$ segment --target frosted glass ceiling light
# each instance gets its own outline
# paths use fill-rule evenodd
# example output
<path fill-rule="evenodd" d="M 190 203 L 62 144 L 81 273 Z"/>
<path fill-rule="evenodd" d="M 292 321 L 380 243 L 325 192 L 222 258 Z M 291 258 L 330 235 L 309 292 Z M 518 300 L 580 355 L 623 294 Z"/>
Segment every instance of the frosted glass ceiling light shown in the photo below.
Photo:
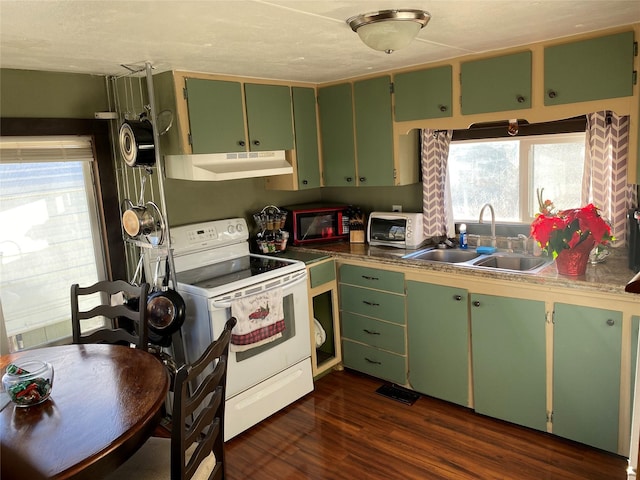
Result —
<path fill-rule="evenodd" d="M 403 48 L 409 45 L 419 32 L 429 21 L 431 17 L 429 13 L 425 11 L 409 9 L 386 10 L 354 16 L 346 20 L 353 31 L 357 33 L 362 41 L 372 49 L 385 52 L 389 54 L 396 50 Z"/>

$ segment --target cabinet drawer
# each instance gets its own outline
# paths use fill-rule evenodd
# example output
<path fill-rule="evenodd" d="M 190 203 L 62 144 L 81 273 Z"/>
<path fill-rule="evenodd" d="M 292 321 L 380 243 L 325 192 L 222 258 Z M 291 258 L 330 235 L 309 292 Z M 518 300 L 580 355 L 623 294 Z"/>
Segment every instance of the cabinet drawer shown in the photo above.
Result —
<path fill-rule="evenodd" d="M 341 284 L 340 287 L 340 294 L 341 310 L 355 313 L 389 321 L 398 324 L 405 325 L 405 297 L 400 295 Z"/>
<path fill-rule="evenodd" d="M 400 384 L 406 384 L 406 357 L 383 351 L 364 345 L 352 342 L 348 340 L 343 340 L 343 364 L 347 367 L 373 376 Z"/>
<path fill-rule="evenodd" d="M 405 330 L 402 326 L 364 317 L 347 312 L 343 312 L 341 319 L 342 323 L 342 333 L 343 337 L 396 353 L 404 355 L 406 350 L 405 345 Z"/>
<path fill-rule="evenodd" d="M 335 280 L 335 261 L 327 261 L 309 268 L 310 282 L 311 288 L 314 288 L 324 284 Z"/>
<path fill-rule="evenodd" d="M 342 265 L 340 268 L 340 282 L 345 283 L 397 293 L 404 294 L 404 274 L 399 272 L 395 272 L 371 268 L 348 265 Z"/>

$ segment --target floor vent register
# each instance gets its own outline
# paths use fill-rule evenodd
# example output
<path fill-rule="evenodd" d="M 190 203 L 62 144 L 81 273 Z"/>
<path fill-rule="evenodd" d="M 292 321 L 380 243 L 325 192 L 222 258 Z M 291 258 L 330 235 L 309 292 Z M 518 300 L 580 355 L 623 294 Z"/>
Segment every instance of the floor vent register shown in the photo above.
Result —
<path fill-rule="evenodd" d="M 421 396 L 415 392 L 399 386 L 394 384 L 385 384 L 378 388 L 375 392 L 381 395 L 392 399 L 407 405 L 411 405 Z"/>

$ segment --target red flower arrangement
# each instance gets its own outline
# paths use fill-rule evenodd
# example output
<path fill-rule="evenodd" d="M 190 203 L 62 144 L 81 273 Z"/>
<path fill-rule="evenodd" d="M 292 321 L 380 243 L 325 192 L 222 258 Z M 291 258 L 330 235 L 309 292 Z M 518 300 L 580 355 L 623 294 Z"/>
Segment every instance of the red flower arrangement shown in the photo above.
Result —
<path fill-rule="evenodd" d="M 592 204 L 579 208 L 555 212 L 553 204 L 550 200 L 542 201 L 542 190 L 537 191 L 540 211 L 531 225 L 531 235 L 539 244 L 543 251 L 551 252 L 554 260 L 562 250 L 579 248 L 591 250 L 595 245 L 607 245 L 610 240 L 614 240 L 610 227 L 600 215 L 598 209 Z"/>

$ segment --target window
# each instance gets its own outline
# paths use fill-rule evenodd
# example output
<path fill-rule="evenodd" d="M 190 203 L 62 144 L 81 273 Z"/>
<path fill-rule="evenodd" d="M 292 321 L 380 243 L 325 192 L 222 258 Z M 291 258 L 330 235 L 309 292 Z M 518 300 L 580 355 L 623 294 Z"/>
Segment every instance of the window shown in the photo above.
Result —
<path fill-rule="evenodd" d="M 25 137 L 2 137 L 0 145 L 0 302 L 11 351 L 54 342 L 71 336 L 70 309 L 70 286 L 74 283 L 89 284 L 105 278 L 104 248 L 101 239 L 93 177 L 93 148 L 90 138 L 78 137 L 31 138 Z"/>
<path fill-rule="evenodd" d="M 544 198 L 552 199 L 559 209 L 580 207 L 585 148 L 585 132 L 455 141 L 455 136 L 450 145 L 448 165 L 454 217 L 455 221 L 477 221 L 480 210 L 485 203 L 493 204 L 497 221 L 504 223 L 530 223 L 538 209 L 536 189 L 544 188 Z"/>

